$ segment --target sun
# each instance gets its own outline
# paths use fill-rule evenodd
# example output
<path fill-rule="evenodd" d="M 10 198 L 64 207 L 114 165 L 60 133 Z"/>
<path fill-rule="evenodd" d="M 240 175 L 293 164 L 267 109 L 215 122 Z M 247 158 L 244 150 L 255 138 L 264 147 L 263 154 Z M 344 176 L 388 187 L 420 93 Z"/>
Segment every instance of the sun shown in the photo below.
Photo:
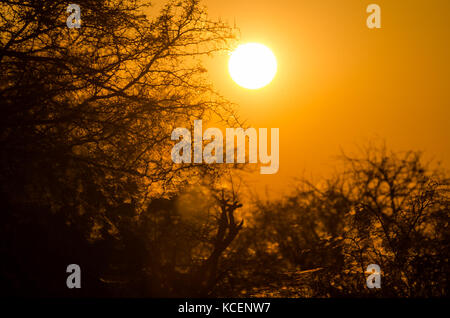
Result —
<path fill-rule="evenodd" d="M 238 46 L 231 54 L 228 66 L 231 77 L 238 85 L 248 89 L 257 89 L 267 86 L 273 79 L 277 71 L 277 64 L 276 57 L 270 49 L 264 45 L 257 43 L 248 43 Z"/>

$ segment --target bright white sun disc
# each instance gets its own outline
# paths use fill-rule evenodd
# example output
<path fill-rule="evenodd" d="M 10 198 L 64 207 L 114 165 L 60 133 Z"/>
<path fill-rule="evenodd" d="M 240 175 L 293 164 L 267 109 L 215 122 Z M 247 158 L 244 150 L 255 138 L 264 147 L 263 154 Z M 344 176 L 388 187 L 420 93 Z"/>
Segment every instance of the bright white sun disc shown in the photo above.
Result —
<path fill-rule="evenodd" d="M 239 46 L 231 54 L 229 61 L 229 72 L 233 80 L 239 85 L 248 89 L 259 89 L 269 84 L 273 79 L 277 71 L 277 62 L 275 56 L 269 48 L 259 43 L 247 43 Z"/>

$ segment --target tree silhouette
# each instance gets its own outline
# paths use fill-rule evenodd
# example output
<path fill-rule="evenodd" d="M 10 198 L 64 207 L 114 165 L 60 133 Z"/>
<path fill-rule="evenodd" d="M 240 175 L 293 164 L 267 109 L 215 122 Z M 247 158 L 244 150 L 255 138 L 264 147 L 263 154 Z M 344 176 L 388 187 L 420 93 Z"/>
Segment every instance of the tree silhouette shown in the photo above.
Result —
<path fill-rule="evenodd" d="M 170 1 L 153 21 L 143 14 L 146 8 L 135 1 L 79 1 L 83 20 L 81 29 L 70 29 L 65 26 L 66 4 L 62 1 L 7 2 L 2 4 L 3 20 L 0 28 L 3 40 L 1 55 L 2 148 L 9 158 L 29 158 L 35 162 L 38 157 L 46 158 L 48 164 L 76 165 L 76 171 L 85 166 L 92 173 L 100 174 L 97 179 L 112 183 L 107 178 L 121 178 L 134 175 L 141 180 L 148 179 L 146 184 L 172 180 L 187 167 L 174 168 L 170 159 L 170 134 L 177 125 L 187 125 L 195 118 L 206 116 L 213 111 L 223 115 L 229 110 L 226 102 L 215 94 L 202 75 L 205 71 L 198 63 L 198 57 L 224 49 L 232 35 L 230 29 L 223 24 L 209 21 L 196 1 Z"/>
<path fill-rule="evenodd" d="M 341 296 L 372 297 L 442 297 L 448 294 L 449 208 L 448 179 L 443 171 L 425 165 L 419 152 L 396 153 L 388 151 L 385 147 L 370 146 L 358 157 L 343 156 L 344 170 L 316 185 L 304 179 L 294 194 L 279 201 L 259 202 L 255 209 L 255 219 L 251 227 L 240 236 L 241 264 L 251 264 L 241 271 L 252 274 L 240 276 L 241 281 L 253 280 L 257 291 L 252 293 L 262 296 L 274 296 L 274 292 L 286 296 L 296 296 L 337 297 Z M 381 289 L 370 290 L 366 286 L 366 269 L 371 263 L 381 266 Z M 258 271 L 266 273 L 265 277 L 257 276 Z M 235 288 L 249 288 L 242 284 Z"/>
<path fill-rule="evenodd" d="M 424 164 L 420 152 L 397 153 L 383 147 L 368 147 L 361 156 L 343 156 L 344 170 L 318 184 L 303 180 L 294 193 L 279 200 L 258 202 L 246 219 L 245 228 L 239 211 L 242 204 L 233 188 L 227 190 L 223 183 L 224 168 L 214 165 L 174 165 L 171 159 L 171 133 L 175 127 L 190 127 L 194 119 L 217 117 L 234 127 L 237 123 L 231 104 L 214 91 L 201 64 L 203 56 L 229 49 L 233 42 L 234 31 L 225 24 L 210 20 L 197 0 L 168 1 L 158 14 L 143 0 L 77 0 L 81 10 L 81 28 L 69 29 L 66 24 L 68 3 L 60 0 L 0 1 L 0 196 L 2 219 L 0 226 L 0 281 L 3 295 L 30 296 L 68 296 L 181 297 L 211 296 L 394 297 L 448 296 L 449 216 L 449 180 L 446 173 Z M 66 266 L 74 263 L 80 265 L 82 272 L 82 289 L 66 288 Z M 382 289 L 369 290 L 366 286 L 366 267 L 378 263 L 382 272 Z"/>
<path fill-rule="evenodd" d="M 190 127 L 193 119 L 217 116 L 233 122 L 234 114 L 230 104 L 211 88 L 201 63 L 201 57 L 227 49 L 234 37 L 233 30 L 223 23 L 211 21 L 197 0 L 168 1 L 156 17 L 153 8 L 141 1 L 77 0 L 81 10 L 81 28 L 67 28 L 67 1 L 1 1 L 0 6 L 0 123 L 0 194 L 5 213 L 2 235 L 2 252 L 8 261 L 2 265 L 2 276 L 11 290 L 46 295 L 60 294 L 65 287 L 64 275 L 55 277 L 54 272 L 64 272 L 67 264 L 79 262 L 92 277 L 91 286 L 67 295 L 94 295 L 105 292 L 102 288 L 109 285 L 101 274 L 110 271 L 107 259 L 123 269 L 118 255 L 135 258 L 135 269 L 128 275 L 138 275 L 148 263 L 137 261 L 146 250 L 144 245 L 130 233 L 133 223 L 157 204 L 147 205 L 157 197 L 173 198 L 186 181 L 194 183 L 206 177 L 213 179 L 221 172 L 216 166 L 188 165 L 174 165 L 170 157 L 171 133 L 175 127 Z M 162 282 L 154 293 L 159 293 L 166 282 Z M 131 243 L 130 250 L 124 251 L 123 246 Z M 130 295 L 130 289 L 124 288 L 124 295 Z M 27 288 L 32 282 L 35 288 Z"/>
<path fill-rule="evenodd" d="M 349 229 L 345 234 L 345 247 L 348 257 L 350 270 L 357 271 L 356 267 L 365 268 L 370 263 L 379 264 L 384 274 L 384 296 L 421 297 L 442 296 L 447 293 L 448 285 L 447 275 L 449 268 L 448 259 L 449 241 L 448 221 L 450 210 L 448 191 L 448 180 L 443 172 L 430 170 L 424 163 L 419 152 L 408 152 L 400 154 L 389 152 L 384 147 L 378 150 L 369 148 L 364 159 L 346 157 L 349 168 L 348 196 L 353 203 L 347 222 Z"/>

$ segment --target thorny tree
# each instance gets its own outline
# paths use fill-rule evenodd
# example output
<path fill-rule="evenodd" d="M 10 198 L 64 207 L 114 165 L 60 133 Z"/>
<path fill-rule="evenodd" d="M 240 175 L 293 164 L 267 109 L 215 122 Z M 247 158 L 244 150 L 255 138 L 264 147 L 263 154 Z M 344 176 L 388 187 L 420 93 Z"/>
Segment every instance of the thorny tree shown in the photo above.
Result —
<path fill-rule="evenodd" d="M 419 152 L 391 152 L 384 146 L 370 146 L 363 150 L 362 155 L 351 157 L 343 155 L 344 167 L 336 175 L 316 184 L 303 179 L 296 192 L 280 201 L 259 202 L 255 222 L 249 233 L 243 232 L 244 238 L 249 236 L 247 250 L 243 249 L 241 263 L 253 262 L 253 268 L 266 264 L 266 277 L 260 287 L 263 295 L 273 295 L 274 289 L 267 291 L 267 285 L 274 283 L 279 285 L 284 295 L 327 297 L 348 296 L 415 297 L 440 297 L 448 295 L 449 249 L 449 218 L 450 214 L 449 181 L 444 171 L 427 165 Z M 366 286 L 366 267 L 374 263 L 381 267 L 381 289 L 369 290 Z M 283 275 L 273 275 L 278 271 Z"/>
<path fill-rule="evenodd" d="M 3 240 L 2 250 L 11 260 L 3 266 L 2 274 L 8 284 L 29 284 L 32 280 L 38 285 L 39 270 L 50 273 L 56 265 L 48 266 L 43 259 L 67 254 L 66 239 L 84 243 L 73 243 L 71 256 L 83 258 L 95 274 L 103 271 L 103 265 L 89 263 L 86 236 L 90 242 L 107 237 L 112 239 L 101 247 L 105 250 L 118 247 L 110 241 L 122 239 L 118 222 L 129 217 L 130 222 L 140 222 L 138 214 L 148 212 L 146 201 L 156 196 L 169 195 L 188 180 L 192 182 L 205 176 L 214 180 L 221 170 L 213 166 L 174 166 L 170 159 L 171 133 L 175 127 L 189 127 L 195 118 L 207 119 L 215 115 L 235 126 L 235 117 L 230 103 L 217 94 L 208 83 L 201 61 L 203 56 L 226 50 L 233 44 L 234 32 L 225 23 L 210 21 L 197 0 L 168 1 L 155 18 L 155 9 L 146 1 L 126 0 L 77 0 L 81 10 L 81 28 L 69 29 L 66 25 L 68 2 L 59 0 L 0 1 L 0 192 L 6 213 L 2 231 Z M 29 266 L 38 259 L 45 263 L 35 266 L 35 272 L 30 273 Z M 90 256 L 98 260 L 103 254 L 97 251 Z M 43 277 L 40 288 L 51 283 Z M 70 226 L 70 230 L 57 230 L 58 226 Z M 18 256 L 14 250 L 24 254 Z"/>

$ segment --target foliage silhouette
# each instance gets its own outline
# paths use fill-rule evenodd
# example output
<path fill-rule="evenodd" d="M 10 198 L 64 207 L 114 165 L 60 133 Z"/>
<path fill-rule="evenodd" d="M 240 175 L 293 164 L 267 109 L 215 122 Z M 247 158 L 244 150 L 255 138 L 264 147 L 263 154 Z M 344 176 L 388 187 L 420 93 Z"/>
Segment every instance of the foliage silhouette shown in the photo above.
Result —
<path fill-rule="evenodd" d="M 258 201 L 253 212 L 254 218 L 235 243 L 239 251 L 238 256 L 232 262 L 236 269 L 231 277 L 235 284 L 224 283 L 223 290 L 226 296 L 239 294 L 255 296 L 316 297 L 448 297 L 449 247 L 449 180 L 444 171 L 432 168 L 423 162 L 421 153 L 415 152 L 399 153 L 388 151 L 386 147 L 368 146 L 361 155 L 355 157 L 343 156 L 344 167 L 342 171 L 318 184 L 314 184 L 306 180 L 301 181 L 295 193 L 280 200 L 270 201 Z M 366 267 L 371 264 L 379 264 L 382 272 L 381 289 L 370 290 L 366 286 Z"/>
<path fill-rule="evenodd" d="M 176 263 L 167 262 L 168 255 L 184 246 L 175 246 L 170 237 L 181 231 L 193 231 L 187 224 L 179 225 L 150 241 L 146 236 L 165 227 L 158 221 L 148 221 L 160 208 L 159 204 L 171 205 L 187 183 L 198 184 L 203 180 L 213 187 L 224 170 L 212 165 L 174 165 L 170 157 L 171 133 L 176 126 L 189 127 L 194 119 L 218 116 L 231 125 L 237 124 L 231 104 L 213 90 L 201 65 L 201 57 L 228 49 L 234 38 L 234 31 L 223 23 L 209 20 L 204 10 L 196 0 L 168 1 L 156 18 L 149 15 L 152 8 L 142 1 L 103 1 L 81 0 L 77 2 L 81 9 L 81 29 L 70 29 L 66 27 L 67 1 L 29 1 L 3 1 L 0 5 L 1 14 L 0 89 L 0 187 L 4 216 L 1 250 L 7 261 L 2 266 L 2 279 L 8 288 L 2 292 L 29 295 L 176 295 L 185 293 L 173 288 Z M 237 205 L 227 213 L 228 223 L 223 225 L 220 220 L 210 225 L 210 230 L 231 231 L 233 235 L 219 239 L 212 246 L 214 253 L 204 283 L 200 279 L 191 288 L 192 293 L 206 294 L 214 280 L 216 260 L 240 229 L 231 218 Z M 65 285 L 65 267 L 73 262 L 79 264 L 90 282 L 78 291 L 67 291 Z M 178 211 L 166 205 L 168 227 Z M 141 277 L 141 273 L 152 274 L 153 282 Z M 194 260 L 187 259 L 188 266 L 195 267 Z M 122 278 L 117 280 L 114 275 L 119 272 Z"/>
<path fill-rule="evenodd" d="M 245 227 L 240 213 L 241 201 L 232 187 L 224 187 L 225 168 L 214 165 L 173 165 L 170 156 L 170 134 L 175 127 L 189 127 L 194 119 L 219 117 L 230 126 L 238 125 L 232 105 L 213 90 L 200 63 L 202 56 L 229 49 L 234 40 L 234 30 L 222 23 L 209 20 L 197 0 L 168 1 L 159 14 L 152 18 L 149 14 L 153 8 L 140 1 L 77 0 L 82 12 L 80 29 L 67 29 L 66 1 L 27 0 L 0 2 L 0 194 L 2 217 L 0 228 L 0 279 L 3 295 L 24 296 L 196 297 L 200 296 L 377 297 L 448 297 L 449 249 L 449 180 L 445 172 L 431 168 L 423 163 L 420 152 L 394 153 L 383 147 L 368 147 L 361 157 L 344 157 L 344 170 L 320 184 L 302 181 L 295 193 L 274 201 L 259 201 L 246 216 Z M 379 264 L 382 270 L 382 289 L 367 290 L 365 268 L 370 264 Z M 80 264 L 82 272 L 82 289 L 68 289 L 65 284 L 67 264 Z"/>

